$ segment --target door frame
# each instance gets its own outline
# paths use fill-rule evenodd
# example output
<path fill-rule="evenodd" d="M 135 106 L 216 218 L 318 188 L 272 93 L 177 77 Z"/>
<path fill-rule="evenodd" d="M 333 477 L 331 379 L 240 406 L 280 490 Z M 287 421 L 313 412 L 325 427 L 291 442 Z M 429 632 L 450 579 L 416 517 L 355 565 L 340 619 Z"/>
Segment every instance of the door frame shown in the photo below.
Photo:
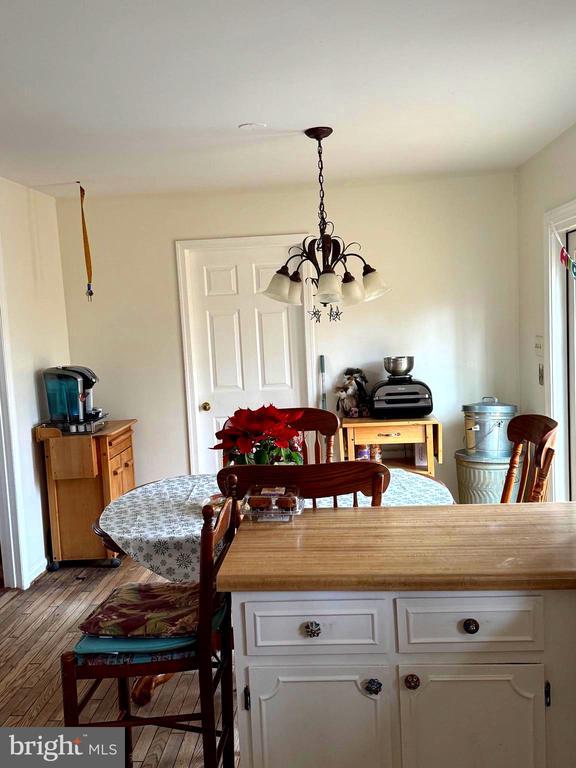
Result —
<path fill-rule="evenodd" d="M 197 381 L 193 346 L 191 342 L 193 335 L 193 311 L 194 307 L 190 289 L 190 282 L 192 278 L 191 257 L 195 249 L 209 250 L 236 249 L 242 248 L 251 249 L 262 245 L 289 246 L 300 244 L 308 235 L 304 233 L 289 234 L 181 240 L 175 242 L 177 267 L 181 330 L 181 341 L 183 358 L 186 399 L 188 446 L 188 467 L 191 474 L 197 473 L 198 464 L 197 423 L 198 412 Z M 302 313 L 304 317 L 304 327 L 305 375 L 307 398 L 307 405 L 316 407 L 318 400 L 318 379 L 319 373 L 315 327 L 315 323 L 308 320 L 307 312 L 313 309 L 313 299 L 311 282 L 304 280 Z"/>
<path fill-rule="evenodd" d="M 567 318 L 566 269 L 559 261 L 559 252 L 560 244 L 555 235 L 555 231 L 562 237 L 567 231 L 576 229 L 576 199 L 545 213 L 544 218 L 545 288 L 546 351 L 544 356 L 545 376 L 545 401 L 546 413 L 561 425 L 568 425 L 568 429 L 559 428 L 556 446 L 556 459 L 553 463 L 550 481 L 550 499 L 557 501 L 570 499 L 570 476 L 571 472 L 569 444 L 570 418 L 567 387 L 568 375 L 566 316 Z"/>
<path fill-rule="evenodd" d="M 1 235 L 0 236 L 0 509 L 6 510 L 6 514 L 0 514 L 0 542 L 4 588 L 26 588 L 23 556 L 20 533 L 22 527 L 19 519 L 18 488 L 17 478 L 20 474 L 16 431 L 13 424 L 13 416 L 16 412 L 16 404 L 11 365 L 9 330 L 6 315 L 7 297 L 4 276 L 4 259 Z"/>

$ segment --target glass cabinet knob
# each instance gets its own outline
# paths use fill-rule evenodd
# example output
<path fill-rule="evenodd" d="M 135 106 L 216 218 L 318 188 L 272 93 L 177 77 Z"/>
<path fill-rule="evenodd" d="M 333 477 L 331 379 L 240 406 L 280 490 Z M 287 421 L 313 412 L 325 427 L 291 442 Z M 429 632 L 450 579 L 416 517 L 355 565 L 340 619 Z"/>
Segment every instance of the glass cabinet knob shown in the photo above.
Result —
<path fill-rule="evenodd" d="M 383 685 L 378 679 L 372 678 L 366 682 L 364 687 L 366 692 L 372 695 L 377 695 L 381 692 Z"/>
<path fill-rule="evenodd" d="M 419 677 L 415 674 L 408 674 L 404 679 L 404 684 L 407 689 L 412 690 L 417 690 L 420 686 L 421 682 Z"/>
<path fill-rule="evenodd" d="M 304 634 L 310 638 L 315 638 L 320 636 L 322 629 L 320 623 L 314 620 L 305 623 L 303 627 Z"/>
<path fill-rule="evenodd" d="M 475 634 L 479 631 L 480 627 L 479 623 L 476 619 L 472 618 L 468 618 L 463 621 L 462 625 L 464 632 L 471 635 Z"/>

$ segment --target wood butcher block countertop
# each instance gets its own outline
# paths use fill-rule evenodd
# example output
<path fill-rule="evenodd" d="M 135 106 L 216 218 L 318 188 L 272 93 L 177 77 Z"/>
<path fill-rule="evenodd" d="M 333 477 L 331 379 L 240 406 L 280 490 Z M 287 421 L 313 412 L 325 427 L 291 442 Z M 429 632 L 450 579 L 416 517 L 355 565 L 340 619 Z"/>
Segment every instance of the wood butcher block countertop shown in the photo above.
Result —
<path fill-rule="evenodd" d="M 576 503 L 548 503 L 542 504 L 456 505 L 448 506 L 306 510 L 291 523 L 243 522 L 219 573 L 218 587 L 221 591 L 412 590 L 576 589 Z"/>

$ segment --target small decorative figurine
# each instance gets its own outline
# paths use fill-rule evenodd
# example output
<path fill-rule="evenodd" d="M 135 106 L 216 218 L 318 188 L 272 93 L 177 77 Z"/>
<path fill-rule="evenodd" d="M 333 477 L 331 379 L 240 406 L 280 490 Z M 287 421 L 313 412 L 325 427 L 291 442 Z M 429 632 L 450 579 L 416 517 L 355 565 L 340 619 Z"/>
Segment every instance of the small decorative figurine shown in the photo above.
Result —
<path fill-rule="evenodd" d="M 363 417 L 369 415 L 369 397 L 366 389 L 367 379 L 363 371 L 358 368 L 347 368 L 344 373 L 343 385 L 336 388 L 335 393 L 337 396 L 337 411 L 342 413 L 343 416 L 351 418 Z"/>

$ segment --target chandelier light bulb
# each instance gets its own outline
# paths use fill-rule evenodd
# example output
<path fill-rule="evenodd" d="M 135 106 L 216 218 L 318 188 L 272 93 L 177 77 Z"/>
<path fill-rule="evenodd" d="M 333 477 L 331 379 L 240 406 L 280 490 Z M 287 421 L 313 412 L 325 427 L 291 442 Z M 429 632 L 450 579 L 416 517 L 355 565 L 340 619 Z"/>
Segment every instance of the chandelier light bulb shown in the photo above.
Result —
<path fill-rule="evenodd" d="M 352 274 L 348 271 L 346 271 L 342 281 L 342 288 L 343 306 L 351 306 L 363 302 L 365 299 L 363 284 L 356 280 Z"/>
<path fill-rule="evenodd" d="M 290 282 L 289 271 L 287 265 L 283 265 L 273 276 L 268 287 L 263 293 L 267 297 L 277 301 L 288 303 L 289 297 L 291 280 Z"/>
<path fill-rule="evenodd" d="M 381 276 L 374 268 L 367 264 L 365 264 L 363 270 L 363 281 L 365 297 L 364 301 L 370 301 L 380 297 L 389 291 L 390 287 L 386 284 Z"/>
<path fill-rule="evenodd" d="M 342 302 L 342 290 L 339 279 L 333 270 L 325 270 L 320 276 L 318 283 L 318 290 L 315 298 L 318 303 L 325 304 L 337 304 Z"/>
<path fill-rule="evenodd" d="M 295 270 L 290 277 L 289 293 L 287 303 L 294 305 L 302 305 L 302 280 L 299 272 Z"/>

